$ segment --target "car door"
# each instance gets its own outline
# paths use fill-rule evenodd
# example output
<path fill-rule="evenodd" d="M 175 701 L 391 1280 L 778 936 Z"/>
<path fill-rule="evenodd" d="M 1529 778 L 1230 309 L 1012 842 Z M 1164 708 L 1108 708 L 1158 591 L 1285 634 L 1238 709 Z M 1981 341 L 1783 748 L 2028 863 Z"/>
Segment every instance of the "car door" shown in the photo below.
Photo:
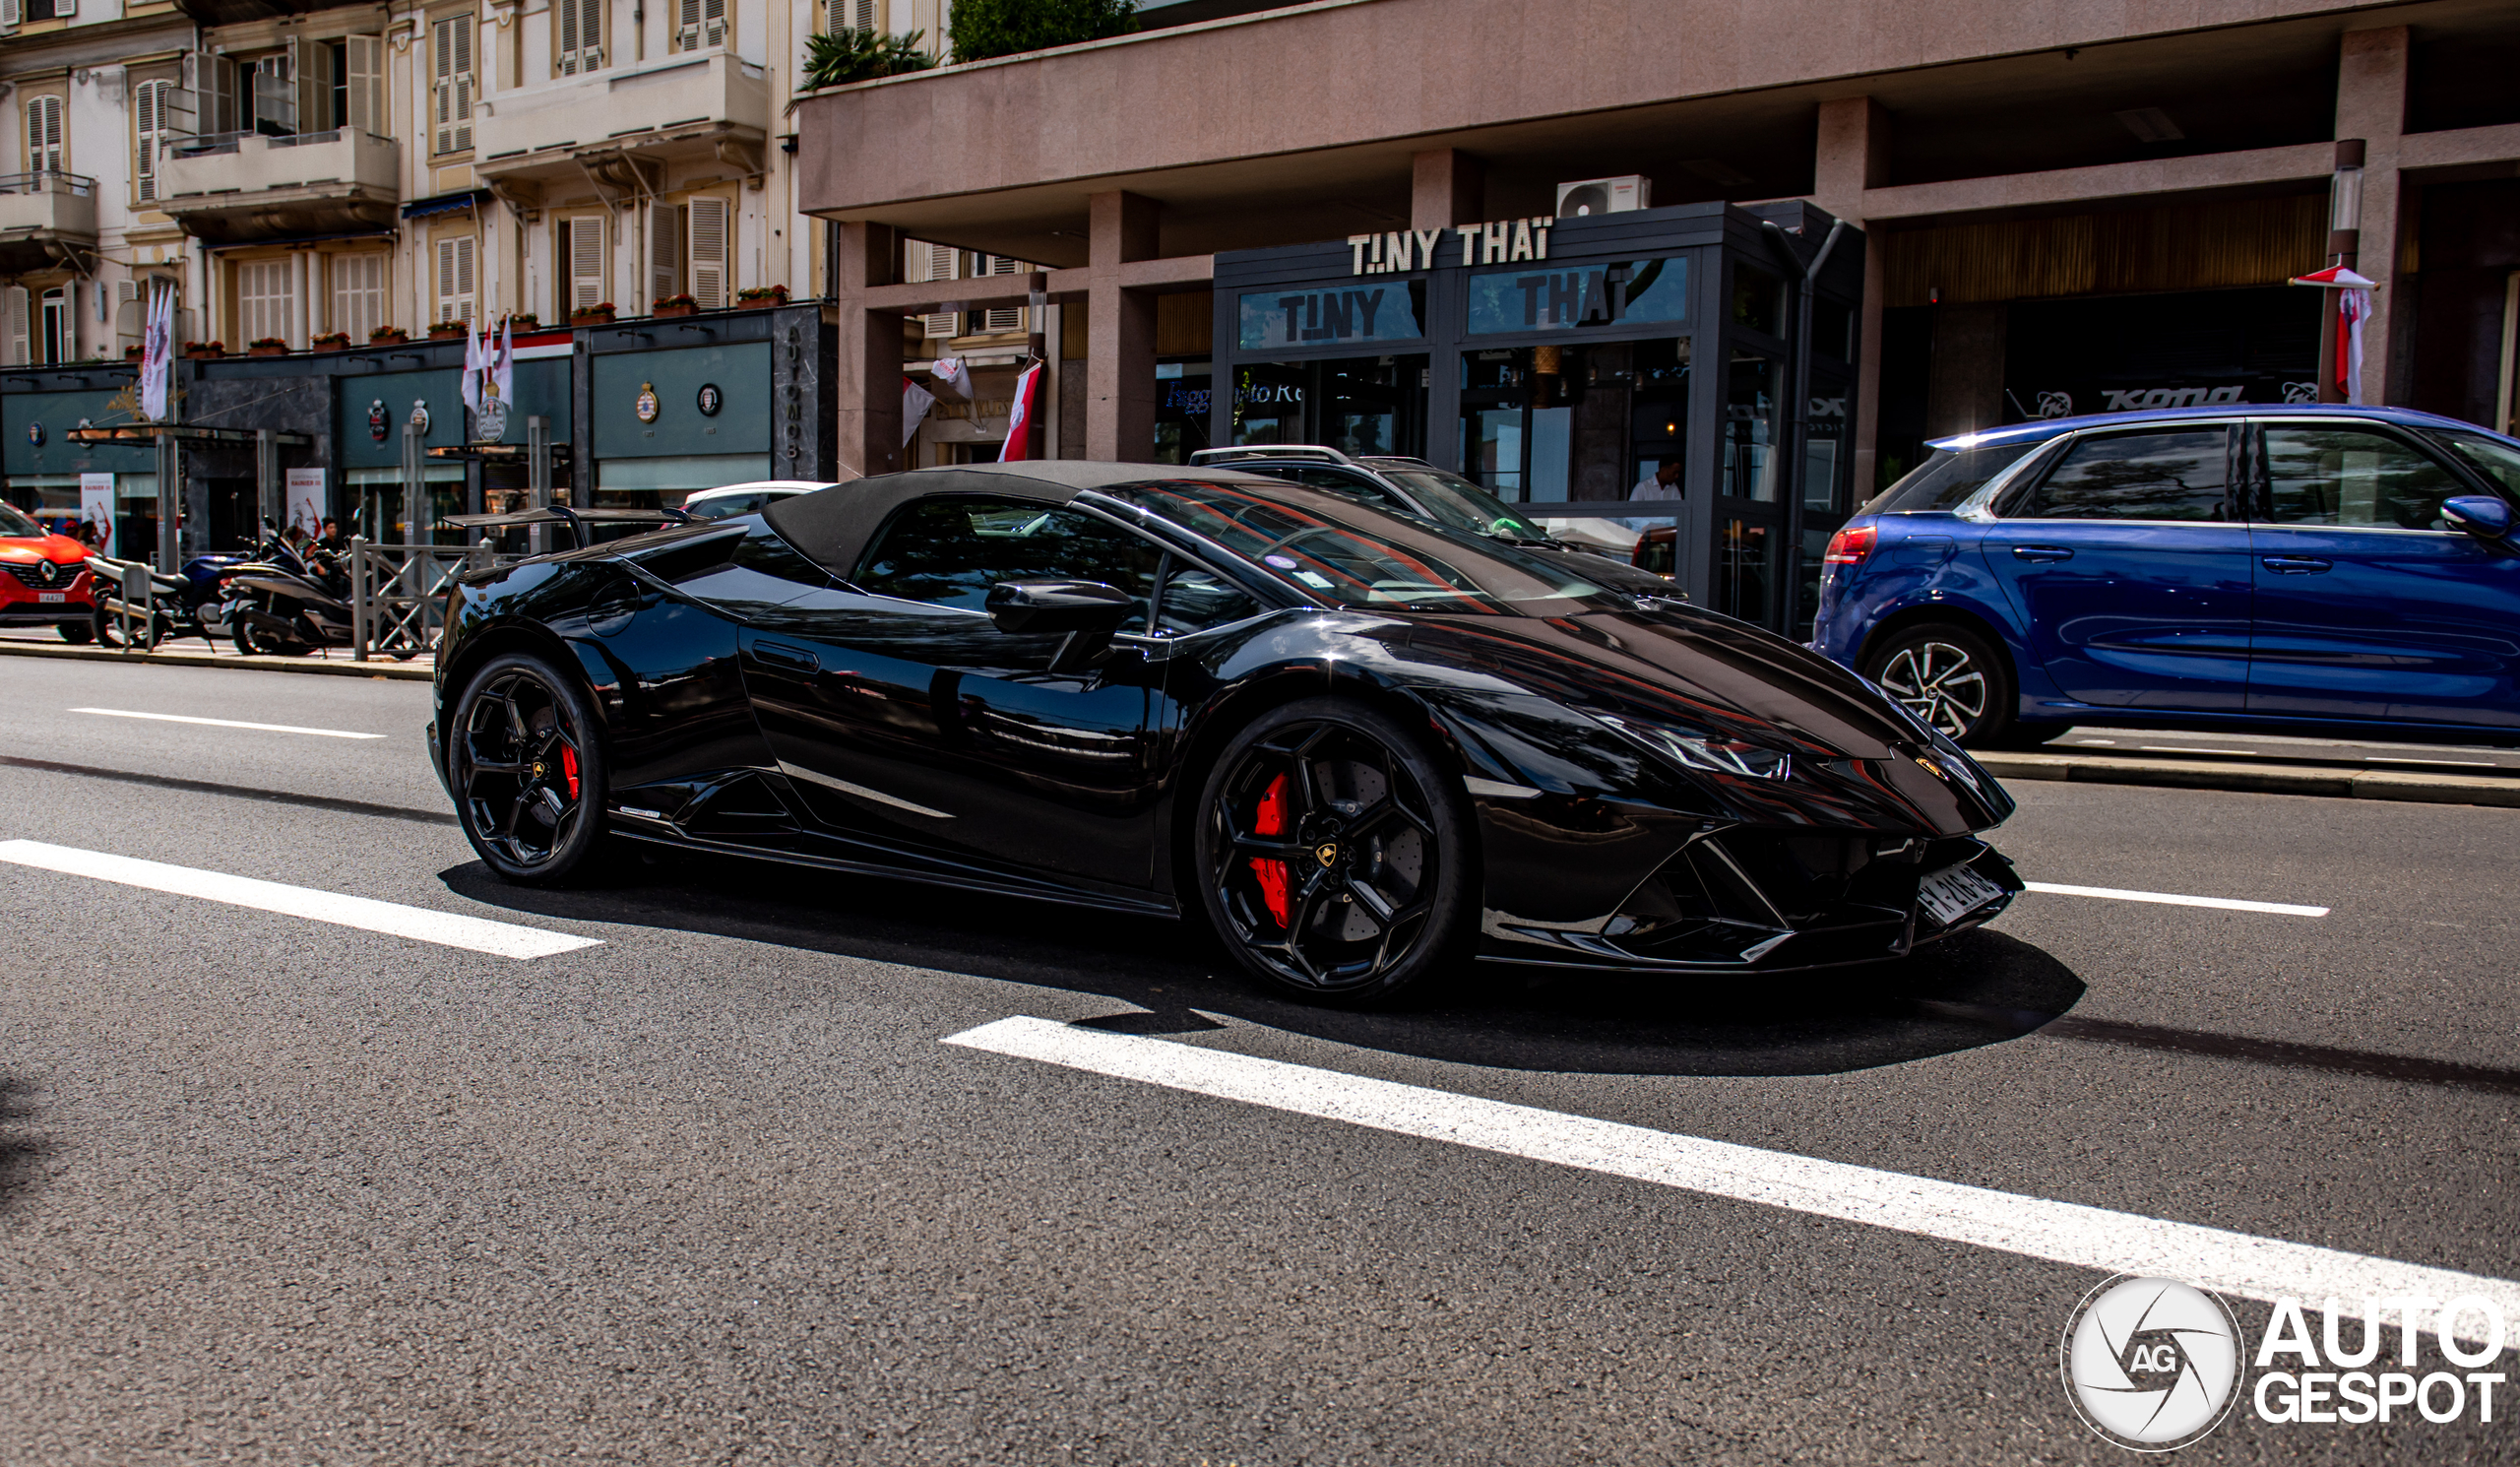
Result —
<path fill-rule="evenodd" d="M 2062 447 L 2028 488 L 2007 493 L 2000 518 L 1979 541 L 1988 572 L 2002 585 L 2037 659 L 2066 697 L 2099 706 L 2170 711 L 2239 712 L 2245 696 L 2250 619 L 2249 527 L 2236 517 L 2230 492 L 2236 424 L 2181 422 L 2081 433 Z"/>
<path fill-rule="evenodd" d="M 1148 722 L 1163 665 L 1133 638 L 1091 666 L 1052 671 L 1062 635 L 1001 633 L 981 608 L 991 585 L 1014 579 L 1070 578 L 1111 583 L 1140 597 L 1139 617 L 1122 630 L 1139 632 L 1164 551 L 1129 531 L 1081 511 L 1010 498 L 942 493 L 905 503 L 876 534 L 849 586 L 812 595 L 757 618 L 741 639 L 745 684 L 778 765 L 817 821 L 859 843 L 966 866 L 1035 873 L 1117 888 L 1143 888 L 1151 882 L 1155 782 Z"/>
<path fill-rule="evenodd" d="M 2520 723 L 2513 678 L 2520 670 L 2520 555 L 2446 527 L 2439 515 L 2444 498 L 2487 491 L 2411 439 L 2369 420 L 2266 419 L 2257 426 L 2262 467 L 2251 538 L 2256 612 L 2246 710 L 2257 715 L 2510 727 Z"/>

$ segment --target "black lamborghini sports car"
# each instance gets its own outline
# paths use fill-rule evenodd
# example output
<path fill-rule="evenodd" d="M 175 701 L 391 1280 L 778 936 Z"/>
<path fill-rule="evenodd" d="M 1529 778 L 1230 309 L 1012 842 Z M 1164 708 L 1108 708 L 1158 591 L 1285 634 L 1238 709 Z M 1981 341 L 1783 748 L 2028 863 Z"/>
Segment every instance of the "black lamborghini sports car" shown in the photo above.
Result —
<path fill-rule="evenodd" d="M 687 524 L 466 575 L 438 660 L 431 754 L 479 858 L 513 882 L 566 880 L 611 837 L 1139 913 L 1202 917 L 1259 980 L 1315 999 L 1375 999 L 1473 957 L 1685 976 L 1756 973 L 1883 960 L 1989 920 L 2022 888 L 2007 861 L 1977 837 L 2011 813 L 2009 797 L 1965 753 L 1858 676 L 1780 637 L 1681 603 L 1586 584 L 1557 559 L 1295 483 L 1224 470 L 1055 461 L 916 471 L 847 482 L 732 519 Z"/>

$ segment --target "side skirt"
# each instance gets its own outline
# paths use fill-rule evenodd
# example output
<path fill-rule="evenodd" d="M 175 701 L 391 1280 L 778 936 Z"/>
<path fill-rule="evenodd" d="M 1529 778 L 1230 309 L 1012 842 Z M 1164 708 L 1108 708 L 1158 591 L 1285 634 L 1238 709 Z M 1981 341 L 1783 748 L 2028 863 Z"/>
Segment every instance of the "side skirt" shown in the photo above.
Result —
<path fill-rule="evenodd" d="M 912 882 L 950 889 L 1134 915 L 1178 919 L 1182 914 L 1175 903 L 1152 897 L 1137 899 L 995 881 L 968 876 L 931 873 L 876 862 L 852 861 L 791 850 L 703 840 L 684 835 L 632 830 L 613 824 L 609 834 L 645 844 Z"/>

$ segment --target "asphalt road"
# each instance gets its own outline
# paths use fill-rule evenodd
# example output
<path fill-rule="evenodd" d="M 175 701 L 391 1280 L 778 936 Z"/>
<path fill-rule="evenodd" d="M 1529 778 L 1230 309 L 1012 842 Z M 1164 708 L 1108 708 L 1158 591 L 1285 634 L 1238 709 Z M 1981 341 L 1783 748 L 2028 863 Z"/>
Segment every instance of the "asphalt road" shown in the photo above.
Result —
<path fill-rule="evenodd" d="M 1362 1016 L 1311 1010 L 1255 994 L 1187 928 L 759 865 L 646 864 L 596 890 L 539 893 L 495 884 L 454 829 L 421 754 L 424 684 L 17 660 L 0 667 L 5 839 L 44 842 L 598 940 L 525 960 L 0 861 L 0 1462 L 1481 1463 L 2136 1461 L 2081 1425 L 2058 1378 L 2058 1333 L 2103 1273 L 1900 1227 L 1869 1226 L 939 1042 L 1017 1014 L 1585 1117 L 2505 1279 L 2512 1278 L 2520 997 L 2511 983 L 2513 810 L 2030 783 L 1999 842 L 2032 881 L 2320 906 L 2317 918 L 2032 893 L 1985 931 L 1891 969 L 1724 990 L 1482 969 L 1413 1010 Z M 2491 1424 L 2267 1425 L 2242 1405 L 2184 1459 L 2354 1463 L 2520 1459 L 2503 1398 Z M 346 739 L 74 712 L 86 707 L 385 734 Z M 2235 1302 L 2250 1342 L 2270 1309 Z"/>

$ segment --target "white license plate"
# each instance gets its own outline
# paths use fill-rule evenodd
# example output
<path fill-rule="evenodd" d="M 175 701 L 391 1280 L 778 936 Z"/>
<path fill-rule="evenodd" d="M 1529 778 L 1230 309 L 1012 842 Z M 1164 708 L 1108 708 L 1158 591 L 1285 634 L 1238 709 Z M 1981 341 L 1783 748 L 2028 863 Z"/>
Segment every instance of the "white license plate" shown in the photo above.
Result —
<path fill-rule="evenodd" d="M 2001 888 L 1965 865 L 1958 865 L 1927 875 L 1921 884 L 1920 901 L 1925 910 L 1938 924 L 1947 926 L 2002 894 Z"/>
<path fill-rule="evenodd" d="M 39 604 L 65 604 L 67 600 L 67 592 L 37 592 L 37 600 Z"/>

